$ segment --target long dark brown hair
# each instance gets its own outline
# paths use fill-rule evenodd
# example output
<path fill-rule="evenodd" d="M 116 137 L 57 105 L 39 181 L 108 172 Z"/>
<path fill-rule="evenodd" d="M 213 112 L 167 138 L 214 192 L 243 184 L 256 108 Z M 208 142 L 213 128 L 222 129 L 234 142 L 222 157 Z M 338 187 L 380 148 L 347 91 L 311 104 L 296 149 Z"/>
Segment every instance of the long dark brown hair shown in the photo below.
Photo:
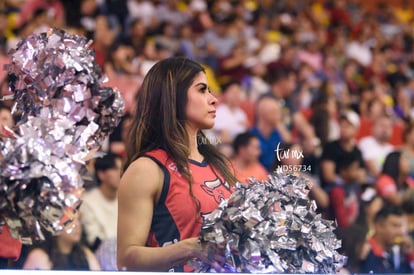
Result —
<path fill-rule="evenodd" d="M 137 96 L 136 109 L 133 115 L 133 121 L 130 129 L 128 141 L 126 145 L 127 155 L 123 169 L 124 172 L 132 162 L 149 151 L 156 149 L 163 149 L 174 161 L 179 171 L 188 181 L 190 185 L 190 194 L 195 200 L 199 207 L 199 203 L 192 193 L 192 177 L 189 168 L 188 160 L 189 154 L 189 137 L 185 128 L 186 116 L 185 111 L 188 99 L 187 92 L 197 75 L 205 70 L 201 65 L 189 59 L 182 57 L 172 57 L 163 60 L 154 65 L 146 75 Z M 228 162 L 215 146 L 210 143 L 201 130 L 197 134 L 197 141 L 202 140 L 203 142 L 198 143 L 198 149 L 208 163 L 223 176 L 226 181 L 230 184 L 234 184 L 237 180 L 228 168 Z"/>

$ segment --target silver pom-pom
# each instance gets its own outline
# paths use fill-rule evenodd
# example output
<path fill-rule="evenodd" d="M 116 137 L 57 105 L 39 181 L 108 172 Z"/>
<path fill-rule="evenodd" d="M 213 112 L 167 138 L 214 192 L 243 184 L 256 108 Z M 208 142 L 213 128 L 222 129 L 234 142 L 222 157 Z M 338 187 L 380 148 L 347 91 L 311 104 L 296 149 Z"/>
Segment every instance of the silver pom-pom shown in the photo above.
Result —
<path fill-rule="evenodd" d="M 119 123 L 123 114 L 124 102 L 118 90 L 107 87 L 100 87 L 104 79 L 98 66 L 94 60 L 94 52 L 89 48 L 90 44 L 84 37 L 69 34 L 62 30 L 50 29 L 47 33 L 34 34 L 20 41 L 15 49 L 10 52 L 12 61 L 4 67 L 8 70 L 10 80 L 10 89 L 13 94 L 14 102 L 12 112 L 21 118 L 13 129 L 7 129 L 1 134 L 8 137 L 0 140 L 0 224 L 8 224 L 13 237 L 17 238 L 28 244 L 44 239 L 43 230 L 56 234 L 60 233 L 72 220 L 80 204 L 80 197 L 83 190 L 82 176 L 86 174 L 86 161 L 92 158 L 104 140 Z"/>
<path fill-rule="evenodd" d="M 258 181 L 251 177 L 249 184 L 238 183 L 231 197 L 223 201 L 216 210 L 206 217 L 201 230 L 200 239 L 208 254 L 210 260 L 214 261 L 219 259 L 220 271 L 230 272 L 261 273 L 334 273 L 346 263 L 346 257 L 340 254 L 336 250 L 341 247 L 341 241 L 337 239 L 334 233 L 335 226 L 334 221 L 325 220 L 316 212 L 317 208 L 315 201 L 309 200 L 308 195 L 312 184 L 307 177 L 291 174 L 274 173 L 269 176 L 269 181 Z M 197 260 L 189 262 L 199 272 L 212 271 L 217 272 L 218 270 L 207 263 Z"/>
<path fill-rule="evenodd" d="M 14 96 L 14 104 L 12 112 L 21 115 L 20 124 L 26 122 L 29 116 L 38 116 L 44 108 L 50 108 L 50 119 L 55 119 L 65 115 L 75 122 L 74 127 L 82 127 L 91 132 L 83 142 L 91 149 L 100 145 L 104 139 L 118 124 L 123 114 L 124 102 L 118 90 L 100 86 L 106 80 L 94 59 L 94 53 L 85 37 L 76 35 L 72 35 L 62 30 L 50 29 L 50 31 L 36 35 L 31 35 L 17 44 L 17 48 L 10 51 L 12 62 L 4 66 L 8 71 L 10 79 L 10 89 Z"/>

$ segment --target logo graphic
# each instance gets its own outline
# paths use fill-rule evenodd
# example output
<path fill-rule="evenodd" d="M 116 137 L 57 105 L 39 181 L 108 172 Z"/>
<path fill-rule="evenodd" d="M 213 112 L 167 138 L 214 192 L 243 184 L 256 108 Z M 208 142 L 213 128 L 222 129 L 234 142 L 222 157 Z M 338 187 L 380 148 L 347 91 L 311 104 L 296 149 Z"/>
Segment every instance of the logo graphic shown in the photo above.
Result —
<path fill-rule="evenodd" d="M 222 143 L 221 138 L 213 135 L 209 135 L 205 137 L 197 137 L 197 144 L 200 145 L 207 144 L 218 145 Z"/>
<path fill-rule="evenodd" d="M 285 150 L 285 149 L 280 148 L 280 143 L 278 143 L 276 150 L 276 156 L 279 162 L 282 162 L 283 159 L 287 159 L 291 158 L 296 159 L 303 159 L 304 157 L 304 155 L 303 150 L 294 150 L 289 148 Z"/>
<path fill-rule="evenodd" d="M 181 175 L 178 171 L 178 169 L 175 163 L 171 163 L 168 165 L 168 169 L 170 169 L 172 171 L 176 172 L 179 177 L 181 177 Z"/>
<path fill-rule="evenodd" d="M 304 153 L 302 149 L 293 149 L 294 145 L 289 148 L 281 148 L 281 144 L 279 142 L 275 151 L 277 160 L 279 164 L 277 166 L 275 170 L 278 172 L 311 172 L 311 165 L 304 165 L 303 162 L 304 157 Z"/>
<path fill-rule="evenodd" d="M 219 178 L 214 179 L 216 180 L 209 181 L 205 181 L 201 186 L 201 187 L 208 195 L 212 196 L 217 203 L 219 203 L 226 198 L 224 197 L 223 193 L 223 190 L 220 189 L 220 186 L 225 186 Z"/>

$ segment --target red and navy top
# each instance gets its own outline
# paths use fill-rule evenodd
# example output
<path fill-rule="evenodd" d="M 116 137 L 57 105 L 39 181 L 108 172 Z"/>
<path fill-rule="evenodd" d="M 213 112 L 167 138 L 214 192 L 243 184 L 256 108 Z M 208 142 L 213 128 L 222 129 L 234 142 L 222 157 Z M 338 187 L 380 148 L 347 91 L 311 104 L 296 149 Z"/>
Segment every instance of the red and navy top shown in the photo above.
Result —
<path fill-rule="evenodd" d="M 230 196 L 232 189 L 222 176 L 215 171 L 210 164 L 204 161 L 200 162 L 189 160 L 189 166 L 193 181 L 192 189 L 193 193 L 200 203 L 200 213 L 197 213 L 196 203 L 190 195 L 189 184 L 185 177 L 180 174 L 175 164 L 174 160 L 169 157 L 165 151 L 161 149 L 157 149 L 146 153 L 145 156 L 155 161 L 164 172 L 164 181 L 160 199 L 154 210 L 150 233 L 147 240 L 147 246 L 156 247 L 163 247 L 191 237 L 195 237 L 199 236 L 204 216 L 217 209 L 219 203 Z M 189 267 L 183 266 L 178 266 L 169 271 L 177 272 L 190 271 Z"/>

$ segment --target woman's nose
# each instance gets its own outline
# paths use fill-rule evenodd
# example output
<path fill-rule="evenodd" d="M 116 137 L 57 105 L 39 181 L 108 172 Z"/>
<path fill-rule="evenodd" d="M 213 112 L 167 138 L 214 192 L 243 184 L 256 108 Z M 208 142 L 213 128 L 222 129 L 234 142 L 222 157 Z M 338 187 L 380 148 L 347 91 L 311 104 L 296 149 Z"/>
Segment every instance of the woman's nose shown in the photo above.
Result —
<path fill-rule="evenodd" d="M 210 103 L 214 105 L 215 104 L 217 103 L 218 99 L 212 94 L 209 95 L 211 96 Z"/>

